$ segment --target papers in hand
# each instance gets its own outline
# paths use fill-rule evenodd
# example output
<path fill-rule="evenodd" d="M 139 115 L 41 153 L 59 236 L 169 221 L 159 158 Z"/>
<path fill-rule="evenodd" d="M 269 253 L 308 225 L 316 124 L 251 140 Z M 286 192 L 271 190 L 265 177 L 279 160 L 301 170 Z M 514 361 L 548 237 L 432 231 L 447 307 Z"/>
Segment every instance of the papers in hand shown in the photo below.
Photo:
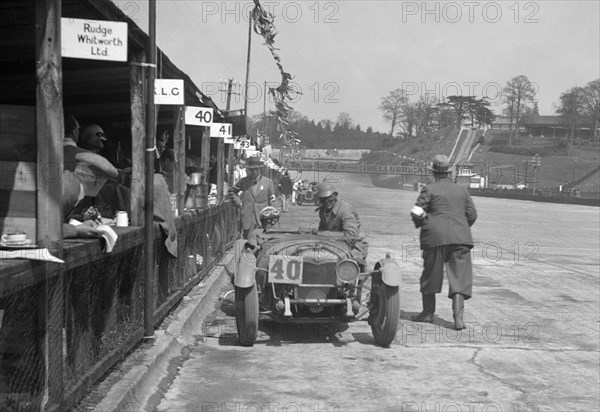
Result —
<path fill-rule="evenodd" d="M 113 250 L 115 244 L 118 238 L 118 236 L 110 226 L 106 225 L 101 225 L 95 228 L 103 232 L 102 236 L 105 240 L 105 246 L 103 250 L 104 252 L 109 253 Z"/>
<path fill-rule="evenodd" d="M 103 250 L 104 252 L 109 253 L 113 250 L 115 244 L 118 238 L 118 236 L 110 226 L 106 224 L 95 227 L 96 229 L 102 231 L 102 236 L 105 240 L 105 246 Z M 75 219 L 70 219 L 69 224 L 76 226 L 83 224 Z"/>

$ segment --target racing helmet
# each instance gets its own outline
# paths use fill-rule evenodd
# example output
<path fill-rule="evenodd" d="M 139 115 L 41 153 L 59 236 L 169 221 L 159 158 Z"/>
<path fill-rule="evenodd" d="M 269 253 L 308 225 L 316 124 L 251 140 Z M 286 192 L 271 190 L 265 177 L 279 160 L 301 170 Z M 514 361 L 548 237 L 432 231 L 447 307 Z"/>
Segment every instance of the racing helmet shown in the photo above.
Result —
<path fill-rule="evenodd" d="M 280 215 L 280 211 L 276 208 L 272 206 L 265 206 L 261 211 L 260 215 L 260 219 L 261 223 L 267 222 L 271 225 L 272 225 L 276 224 L 279 220 Z"/>
<path fill-rule="evenodd" d="M 318 193 L 318 197 L 321 198 L 329 197 L 331 195 L 335 193 L 337 193 L 334 186 L 332 184 L 328 183 L 319 183 L 317 187 Z"/>

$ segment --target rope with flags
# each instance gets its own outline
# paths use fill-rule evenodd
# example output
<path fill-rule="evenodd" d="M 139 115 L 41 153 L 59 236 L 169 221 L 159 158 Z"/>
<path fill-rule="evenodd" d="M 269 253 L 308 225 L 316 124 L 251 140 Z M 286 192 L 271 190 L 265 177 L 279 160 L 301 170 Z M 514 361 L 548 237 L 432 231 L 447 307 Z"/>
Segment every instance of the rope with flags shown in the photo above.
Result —
<path fill-rule="evenodd" d="M 274 46 L 275 38 L 277 34 L 274 24 L 274 16 L 263 8 L 259 0 L 254 0 L 255 7 L 252 12 L 253 26 L 255 32 L 263 37 L 268 48 L 272 55 L 281 74 L 282 79 L 280 85 L 274 88 L 269 87 L 269 92 L 273 97 L 276 109 L 275 114 L 277 121 L 278 129 L 281 133 L 280 137 L 284 148 L 290 148 L 292 154 L 297 153 L 300 141 L 298 138 L 298 133 L 290 129 L 287 118 L 289 113 L 294 109 L 287 103 L 301 93 L 293 88 L 289 83 L 293 76 L 284 70 L 279 56 L 276 52 L 278 49 Z"/>

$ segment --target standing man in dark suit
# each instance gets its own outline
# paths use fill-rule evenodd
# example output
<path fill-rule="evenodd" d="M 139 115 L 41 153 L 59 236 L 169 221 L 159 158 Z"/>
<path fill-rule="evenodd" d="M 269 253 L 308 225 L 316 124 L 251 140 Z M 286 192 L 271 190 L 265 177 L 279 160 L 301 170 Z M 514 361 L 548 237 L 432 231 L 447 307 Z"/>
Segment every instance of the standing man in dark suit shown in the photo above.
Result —
<path fill-rule="evenodd" d="M 75 117 L 69 114 L 64 114 L 64 128 L 65 136 L 63 141 L 64 165 L 64 169 L 74 173 L 77 164 L 76 155 L 80 153 L 88 153 L 89 151 L 80 147 L 77 145 L 79 137 L 79 124 Z"/>
<path fill-rule="evenodd" d="M 472 294 L 472 266 L 470 251 L 474 244 L 470 228 L 477 219 L 477 212 L 467 189 L 454 183 L 451 178 L 451 171 L 448 157 L 444 155 L 436 155 L 433 160 L 433 165 L 429 168 L 433 173 L 434 183 L 426 185 L 422 190 L 411 212 L 411 217 L 416 227 L 421 228 L 420 237 L 424 268 L 420 280 L 420 290 L 422 294 L 423 310 L 414 320 L 420 322 L 433 322 L 436 304 L 435 294 L 441 292 L 445 264 L 449 287 L 448 297 L 452 299 L 452 304 L 455 326 L 457 330 L 466 328 L 463 320 L 464 300 L 468 300 Z"/>
<path fill-rule="evenodd" d="M 241 213 L 243 236 L 246 240 L 253 230 L 261 227 L 260 217 L 262 209 L 267 206 L 274 206 L 276 198 L 276 192 L 273 184 L 269 178 L 262 175 L 262 168 L 264 165 L 259 157 L 249 157 L 247 164 L 247 176 L 241 179 L 233 186 L 229 189 L 229 193 L 236 203 L 241 204 L 242 209 Z"/>

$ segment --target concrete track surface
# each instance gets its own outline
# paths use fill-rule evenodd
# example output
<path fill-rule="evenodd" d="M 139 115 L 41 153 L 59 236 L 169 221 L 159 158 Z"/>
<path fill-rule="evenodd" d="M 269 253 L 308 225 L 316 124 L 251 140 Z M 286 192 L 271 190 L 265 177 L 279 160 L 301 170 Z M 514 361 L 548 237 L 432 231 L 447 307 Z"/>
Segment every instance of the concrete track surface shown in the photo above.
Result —
<path fill-rule="evenodd" d="M 596 207 L 548 204 L 498 199 L 473 198 L 480 216 L 472 231 L 478 244 L 473 251 L 474 271 L 474 297 L 466 303 L 465 318 L 468 328 L 460 333 L 453 329 L 451 302 L 446 296 L 447 283 L 438 298 L 438 308 L 434 325 L 414 323 L 410 319 L 421 310 L 418 281 L 421 269 L 417 230 L 413 226 L 408 213 L 418 193 L 372 187 L 368 175 L 333 175 L 341 196 L 352 202 L 358 210 L 370 244 L 369 267 L 389 250 L 404 270 L 401 290 L 401 319 L 396 340 L 389 349 L 376 346 L 366 321 L 337 325 L 292 327 L 262 322 L 258 343 L 251 348 L 237 346 L 232 303 L 227 299 L 219 302 L 195 333 L 196 341 L 185 355 L 173 361 L 168 378 L 163 379 L 142 409 L 164 411 L 567 411 L 600 410 L 599 293 L 599 235 L 600 215 Z M 281 219 L 287 225 L 306 226 L 318 222 L 313 206 L 294 206 Z M 232 288 L 224 282 L 220 294 Z"/>

